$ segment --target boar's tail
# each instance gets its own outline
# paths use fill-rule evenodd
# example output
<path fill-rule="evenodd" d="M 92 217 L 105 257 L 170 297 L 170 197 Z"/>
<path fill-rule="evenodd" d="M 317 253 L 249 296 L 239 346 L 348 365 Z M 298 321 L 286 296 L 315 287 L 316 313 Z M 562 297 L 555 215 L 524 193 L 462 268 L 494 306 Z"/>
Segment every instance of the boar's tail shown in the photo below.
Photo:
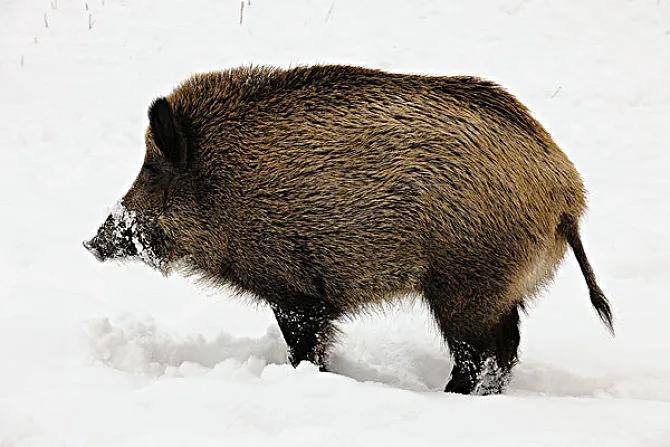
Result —
<path fill-rule="evenodd" d="M 558 232 L 564 236 L 571 248 L 577 260 L 588 287 L 591 302 L 598 314 L 600 318 L 610 332 L 614 334 L 612 318 L 612 312 L 608 300 L 603 293 L 596 281 L 595 275 L 585 253 L 579 233 L 577 221 L 574 217 L 564 214 L 558 227 Z"/>

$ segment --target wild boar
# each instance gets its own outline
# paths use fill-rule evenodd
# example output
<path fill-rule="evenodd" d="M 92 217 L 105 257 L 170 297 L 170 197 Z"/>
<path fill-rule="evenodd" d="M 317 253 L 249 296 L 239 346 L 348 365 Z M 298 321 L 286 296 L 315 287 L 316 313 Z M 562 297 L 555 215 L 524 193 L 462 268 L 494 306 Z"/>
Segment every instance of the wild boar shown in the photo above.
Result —
<path fill-rule="evenodd" d="M 290 363 L 310 361 L 325 369 L 337 319 L 361 309 L 411 292 L 422 295 L 450 349 L 454 364 L 446 392 L 486 394 L 502 392 L 517 359 L 520 309 L 551 279 L 569 244 L 586 280 L 592 305 L 611 331 L 611 308 L 596 281 L 580 240 L 578 223 L 585 210 L 584 185 L 576 169 L 526 107 L 497 84 L 475 77 L 436 77 L 390 73 L 351 66 L 312 66 L 287 69 L 263 67 L 241 68 L 192 76 L 166 97 L 157 98 L 150 106 L 144 163 L 135 182 L 94 238 L 84 244 L 99 259 L 138 258 L 165 273 L 177 269 L 253 294 L 272 308 L 287 344 Z"/>

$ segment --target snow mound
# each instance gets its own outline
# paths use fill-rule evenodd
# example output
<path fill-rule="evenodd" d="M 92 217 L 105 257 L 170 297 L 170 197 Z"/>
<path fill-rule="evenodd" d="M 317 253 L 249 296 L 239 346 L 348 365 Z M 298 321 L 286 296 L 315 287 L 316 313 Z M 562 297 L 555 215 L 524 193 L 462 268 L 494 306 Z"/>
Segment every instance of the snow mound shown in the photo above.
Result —
<path fill-rule="evenodd" d="M 237 337 L 222 333 L 212 340 L 207 340 L 203 335 L 192 335 L 180 337 L 158 327 L 153 320 L 138 321 L 128 320 L 116 323 L 107 318 L 88 321 L 87 330 L 94 357 L 109 367 L 125 372 L 153 376 L 187 377 L 209 369 L 215 369 L 220 365 L 244 365 L 258 377 L 267 363 L 281 364 L 286 363 L 286 346 L 276 326 L 269 327 L 265 335 L 257 339 Z"/>
<path fill-rule="evenodd" d="M 87 321 L 85 328 L 93 358 L 107 367 L 135 376 L 152 379 L 167 378 L 194 378 L 198 377 L 244 379 L 260 378 L 268 365 L 284 365 L 283 374 L 292 374 L 286 359 L 286 346 L 277 325 L 270 325 L 261 337 L 238 337 L 222 332 L 211 338 L 198 333 L 184 335 L 178 334 L 150 318 L 140 320 L 126 317 L 116 319 L 100 318 Z M 384 316 L 368 317 L 354 323 L 342 324 L 345 330 L 330 356 L 329 371 L 360 382 L 374 382 L 409 391 L 441 391 L 446 384 L 451 367 L 448 349 L 445 345 L 426 343 L 428 337 L 416 330 L 425 321 L 415 315 L 406 315 L 399 313 L 408 309 L 399 309 Z M 611 374 L 583 375 L 572 372 L 563 366 L 523 359 L 513 372 L 508 394 L 520 396 L 529 395 L 564 397 L 641 399 L 670 402 L 670 383 L 662 373 Z M 393 325 L 405 330 L 392 331 Z M 313 368 L 305 363 L 302 368 Z"/>

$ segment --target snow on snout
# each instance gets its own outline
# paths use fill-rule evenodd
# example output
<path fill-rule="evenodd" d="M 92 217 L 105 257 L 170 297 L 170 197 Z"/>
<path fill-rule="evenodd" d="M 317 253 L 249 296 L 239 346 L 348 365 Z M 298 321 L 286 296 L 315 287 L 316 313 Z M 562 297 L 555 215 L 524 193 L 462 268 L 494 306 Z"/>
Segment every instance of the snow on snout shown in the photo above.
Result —
<path fill-rule="evenodd" d="M 119 201 L 112 210 L 111 216 L 115 226 L 115 231 L 114 236 L 120 239 L 130 237 L 133 245 L 137 254 L 132 257 L 160 270 L 163 266 L 164 262 L 156 253 L 149 243 L 146 233 L 146 226 L 139 217 L 137 212 L 128 209 Z M 129 233 L 124 231 L 129 228 Z"/>

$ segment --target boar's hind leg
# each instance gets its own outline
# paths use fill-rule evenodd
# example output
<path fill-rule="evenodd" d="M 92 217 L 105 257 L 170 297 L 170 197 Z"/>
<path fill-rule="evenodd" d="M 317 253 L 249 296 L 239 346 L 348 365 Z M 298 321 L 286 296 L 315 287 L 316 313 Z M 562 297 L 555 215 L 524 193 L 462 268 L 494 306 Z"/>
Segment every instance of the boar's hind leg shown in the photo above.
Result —
<path fill-rule="evenodd" d="M 288 304 L 285 299 L 280 303 L 271 303 L 271 307 L 274 313 L 283 336 L 288 346 L 288 360 L 295 367 L 304 360 L 314 363 L 324 372 L 326 368 L 325 362 L 329 343 L 336 330 L 333 322 L 340 316 L 340 312 L 318 300 L 306 297 L 298 303 L 292 300 Z"/>
<path fill-rule="evenodd" d="M 509 382 L 511 370 L 517 360 L 517 351 L 520 338 L 518 325 L 519 321 L 518 309 L 514 307 L 512 311 L 503 317 L 500 322 L 490 333 L 472 337 L 447 336 L 447 341 L 454 360 L 454 365 L 450 379 L 444 391 L 466 394 L 476 394 L 480 395 L 497 394 L 503 392 Z"/>
<path fill-rule="evenodd" d="M 454 312 L 449 303 L 431 301 L 429 297 L 429 304 L 451 352 L 454 364 L 450 379 L 445 389 L 446 392 L 484 395 L 502 393 L 509 381 L 511 368 L 516 364 L 519 341 L 519 314 L 516 306 L 493 325 L 484 322 L 480 313 L 473 311 Z"/>

